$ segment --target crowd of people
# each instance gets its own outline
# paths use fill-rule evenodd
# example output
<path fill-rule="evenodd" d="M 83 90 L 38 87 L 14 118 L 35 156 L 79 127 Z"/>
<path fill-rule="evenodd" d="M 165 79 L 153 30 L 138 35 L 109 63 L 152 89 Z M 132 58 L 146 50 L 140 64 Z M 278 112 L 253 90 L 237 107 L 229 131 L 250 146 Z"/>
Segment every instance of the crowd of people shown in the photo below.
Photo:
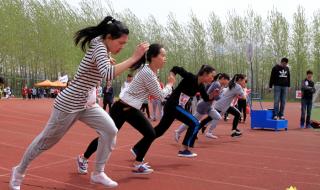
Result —
<path fill-rule="evenodd" d="M 129 30 L 122 22 L 108 16 L 97 25 L 79 30 L 75 35 L 75 44 L 80 46 L 85 53 L 74 78 L 68 86 L 56 96 L 50 118 L 43 130 L 28 147 L 18 165 L 13 167 L 9 187 L 14 190 L 19 190 L 29 164 L 43 152 L 51 148 L 61 139 L 78 119 L 90 127 L 97 131 L 98 136 L 90 142 L 83 154 L 77 156 L 77 167 L 80 174 L 88 174 L 88 161 L 92 154 L 96 152 L 95 167 L 90 177 L 91 182 L 101 184 L 107 187 L 115 187 L 119 184 L 106 175 L 105 167 L 116 144 L 116 137 L 125 122 L 138 131 L 143 136 L 130 150 L 134 157 L 132 172 L 136 174 L 151 174 L 154 170 L 151 165 L 146 162 L 145 158 L 154 141 L 159 138 L 171 127 L 175 119 L 183 123 L 175 132 L 174 137 L 178 143 L 184 131 L 185 135 L 177 152 L 177 156 L 189 158 L 196 157 L 194 146 L 199 131 L 206 132 L 206 137 L 214 139 L 219 137 L 213 132 L 218 122 L 225 113 L 233 114 L 234 118 L 232 123 L 230 135 L 232 138 L 242 136 L 243 132 L 238 129 L 239 121 L 245 121 L 248 90 L 246 88 L 247 77 L 243 74 L 236 74 L 232 77 L 225 73 L 218 73 L 215 68 L 209 65 L 200 66 L 198 73 L 194 74 L 178 66 L 173 66 L 167 76 L 167 84 L 161 83 L 157 74 L 166 64 L 166 50 L 163 45 L 156 43 L 151 44 L 144 42 L 138 44 L 131 57 L 120 63 L 116 63 L 111 56 L 119 53 L 124 47 L 128 40 Z M 274 85 L 275 97 L 274 119 L 284 119 L 284 112 L 286 89 L 290 83 L 289 71 L 286 67 L 287 59 L 281 61 L 280 66 L 273 69 L 270 87 Z M 128 69 L 135 72 L 134 76 L 128 75 L 119 95 L 119 99 L 115 100 L 111 81 Z M 309 115 L 309 95 L 313 92 L 311 79 L 307 77 L 303 84 L 305 104 Z M 103 94 L 103 107 L 98 104 L 97 94 Z M 152 105 L 152 114 L 148 113 L 149 101 Z M 183 79 L 176 85 L 177 74 Z M 106 81 L 106 87 L 100 88 L 101 81 Z M 207 133 L 206 128 L 207 123 L 211 123 Z M 147 111 L 147 117 L 142 111 Z M 280 77 L 279 81 L 273 77 Z M 280 109 L 276 108 L 280 102 Z M 156 120 L 160 121 L 153 125 Z"/>

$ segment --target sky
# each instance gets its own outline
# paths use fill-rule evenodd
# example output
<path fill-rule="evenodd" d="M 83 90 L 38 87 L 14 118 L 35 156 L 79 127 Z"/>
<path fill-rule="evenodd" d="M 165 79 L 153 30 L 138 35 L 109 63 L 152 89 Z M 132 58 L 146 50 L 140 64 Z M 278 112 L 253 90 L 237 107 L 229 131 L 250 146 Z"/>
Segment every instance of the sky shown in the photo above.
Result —
<path fill-rule="evenodd" d="M 171 11 L 180 22 L 189 22 L 191 10 L 193 11 L 201 21 L 206 21 L 210 13 L 213 12 L 224 22 L 229 12 L 234 11 L 241 16 L 245 16 L 245 11 L 249 8 L 253 9 L 256 13 L 260 15 L 266 20 L 268 14 L 274 7 L 285 16 L 290 23 L 293 21 L 293 15 L 296 11 L 299 4 L 304 7 L 307 18 L 310 22 L 313 15 L 316 10 L 320 11 L 320 0 L 156 0 L 110 0 L 114 8 L 118 13 L 128 8 L 139 18 L 143 20 L 148 18 L 151 13 L 161 24 L 166 24 L 168 15 Z M 67 0 L 72 5 L 76 7 L 81 0 Z"/>

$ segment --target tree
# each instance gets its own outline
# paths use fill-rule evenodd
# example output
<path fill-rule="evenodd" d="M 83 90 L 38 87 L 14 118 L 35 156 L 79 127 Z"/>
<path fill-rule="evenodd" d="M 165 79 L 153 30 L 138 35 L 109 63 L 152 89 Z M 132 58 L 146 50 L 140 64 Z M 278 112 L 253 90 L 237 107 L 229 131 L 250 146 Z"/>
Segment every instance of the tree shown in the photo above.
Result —
<path fill-rule="evenodd" d="M 305 73 L 307 69 L 308 65 L 308 59 L 307 61 L 308 51 L 308 47 L 309 41 L 308 32 L 307 21 L 305 15 L 305 10 L 300 6 L 299 5 L 296 13 L 294 13 L 294 18 L 292 40 L 291 44 L 292 48 L 293 60 L 291 61 L 292 69 L 291 75 L 292 77 L 293 85 L 296 89 L 300 87 L 301 80 L 305 77 Z"/>
<path fill-rule="evenodd" d="M 221 22 L 217 15 L 215 15 L 212 11 L 209 16 L 209 25 L 207 29 L 209 37 L 208 45 L 208 53 L 210 62 L 212 62 L 214 66 L 216 66 L 218 70 L 222 71 L 226 71 L 227 70 L 227 66 L 225 63 L 224 56 L 225 52 L 225 34 L 224 36 L 225 31 L 224 27 Z"/>
<path fill-rule="evenodd" d="M 312 45 L 313 65 L 313 69 L 315 74 L 314 78 L 316 81 L 320 81 L 320 43 L 320 11 L 316 11 L 314 15 L 312 29 L 313 27 L 312 34 Z"/>
<path fill-rule="evenodd" d="M 269 49 L 274 57 L 273 62 L 274 63 L 278 63 L 281 58 L 284 57 L 288 56 L 288 43 L 289 25 L 284 16 L 279 12 L 275 9 L 273 9 L 269 15 L 268 18 L 268 22 L 269 26 L 268 31 L 268 43 Z"/>

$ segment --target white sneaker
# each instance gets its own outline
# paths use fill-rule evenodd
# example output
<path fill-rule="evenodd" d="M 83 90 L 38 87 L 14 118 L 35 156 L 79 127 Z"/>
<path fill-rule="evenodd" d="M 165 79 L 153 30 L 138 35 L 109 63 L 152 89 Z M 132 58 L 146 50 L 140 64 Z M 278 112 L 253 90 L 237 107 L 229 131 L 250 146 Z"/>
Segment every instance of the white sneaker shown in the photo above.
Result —
<path fill-rule="evenodd" d="M 18 173 L 17 169 L 17 165 L 16 167 L 13 167 L 12 170 L 11 178 L 9 184 L 9 189 L 12 190 L 20 190 L 20 187 L 24 177 L 25 177 L 25 175 Z"/>
<path fill-rule="evenodd" d="M 149 174 L 153 172 L 154 170 L 151 168 L 152 167 L 147 164 L 149 163 L 140 163 L 142 164 L 134 165 L 134 169 L 132 170 L 134 174 Z"/>
<path fill-rule="evenodd" d="M 174 140 L 178 143 L 179 142 L 180 134 L 179 135 L 178 130 L 175 130 L 174 133 Z"/>
<path fill-rule="evenodd" d="M 214 133 L 208 132 L 204 135 L 208 138 L 217 139 L 218 137 L 214 135 L 212 134 Z"/>
<path fill-rule="evenodd" d="M 83 174 L 84 175 L 88 173 L 88 161 L 87 159 L 82 156 L 84 155 L 78 155 L 76 160 L 78 171 L 79 174 Z"/>
<path fill-rule="evenodd" d="M 102 184 L 108 188 L 113 188 L 118 186 L 118 183 L 109 178 L 104 172 L 100 172 L 97 174 L 94 173 L 96 172 L 92 172 L 91 175 L 91 183 Z"/>

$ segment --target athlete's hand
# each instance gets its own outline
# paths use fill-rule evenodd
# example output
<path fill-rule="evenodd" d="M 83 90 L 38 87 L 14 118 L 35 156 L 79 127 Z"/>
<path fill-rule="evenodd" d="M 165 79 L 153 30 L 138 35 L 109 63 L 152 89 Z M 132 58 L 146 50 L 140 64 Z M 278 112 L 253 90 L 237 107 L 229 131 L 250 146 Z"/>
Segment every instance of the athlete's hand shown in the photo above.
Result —
<path fill-rule="evenodd" d="M 113 66 L 114 65 L 116 64 L 116 60 L 114 58 L 110 57 L 110 62 Z"/>
<path fill-rule="evenodd" d="M 141 43 L 137 46 L 135 51 L 132 56 L 132 57 L 135 61 L 135 62 L 139 60 L 143 55 L 144 57 L 145 52 L 148 51 L 150 44 L 147 42 L 143 42 Z"/>
<path fill-rule="evenodd" d="M 176 80 L 175 76 L 174 76 L 170 74 L 169 73 L 168 80 L 168 84 L 172 86 L 173 86 L 176 81 Z"/>

